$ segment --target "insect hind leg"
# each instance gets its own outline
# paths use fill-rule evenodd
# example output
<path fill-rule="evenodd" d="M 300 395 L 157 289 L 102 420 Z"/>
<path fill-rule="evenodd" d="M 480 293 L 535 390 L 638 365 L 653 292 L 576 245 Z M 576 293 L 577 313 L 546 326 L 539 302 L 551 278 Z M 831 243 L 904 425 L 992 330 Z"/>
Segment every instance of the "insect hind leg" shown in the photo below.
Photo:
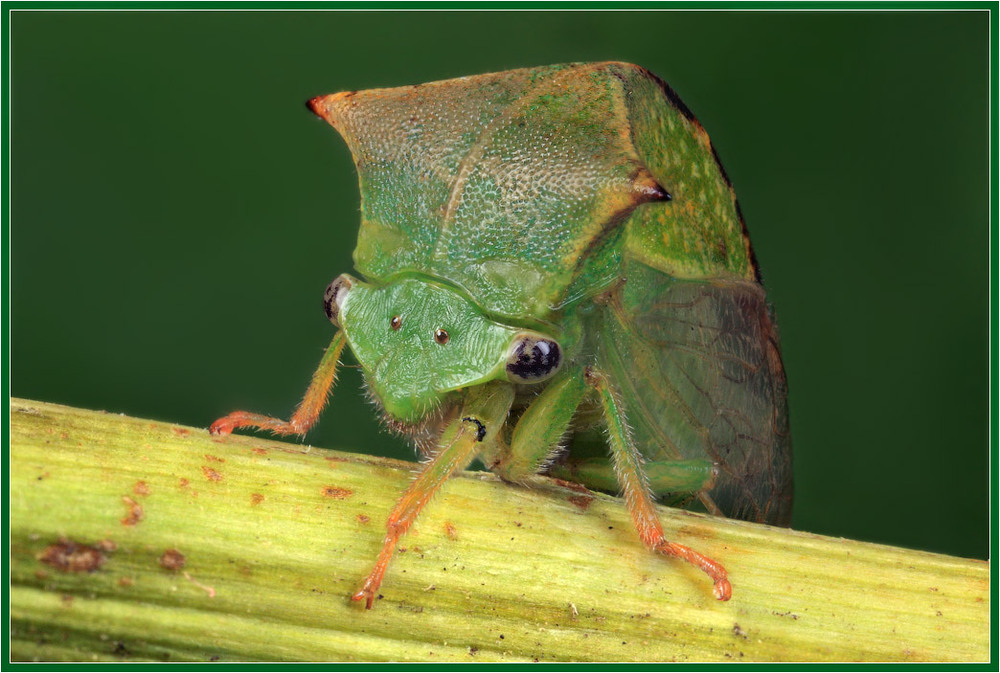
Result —
<path fill-rule="evenodd" d="M 643 470 L 642 457 L 635 445 L 626 420 L 624 406 L 620 396 L 606 375 L 592 367 L 586 369 L 586 381 L 598 391 L 605 417 L 614 468 L 634 525 L 646 546 L 664 555 L 680 558 L 703 570 L 714 582 L 713 595 L 720 600 L 729 600 L 732 590 L 725 568 L 720 564 L 690 548 L 666 540 L 654 507 L 647 477 Z"/>

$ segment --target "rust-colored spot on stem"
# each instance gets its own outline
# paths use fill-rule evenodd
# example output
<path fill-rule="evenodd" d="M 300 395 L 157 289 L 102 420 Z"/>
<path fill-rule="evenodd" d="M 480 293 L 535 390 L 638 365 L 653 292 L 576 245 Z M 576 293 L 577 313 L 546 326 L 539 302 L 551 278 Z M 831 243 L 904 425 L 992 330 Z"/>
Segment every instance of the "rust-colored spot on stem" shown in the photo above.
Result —
<path fill-rule="evenodd" d="M 444 527 L 445 533 L 449 539 L 454 540 L 458 540 L 457 530 L 455 526 L 450 522 L 445 522 Z"/>
<path fill-rule="evenodd" d="M 123 496 L 122 500 L 128 508 L 126 516 L 121 519 L 121 524 L 127 526 L 133 526 L 140 522 L 144 515 L 143 508 L 134 500 L 128 496 Z"/>
<path fill-rule="evenodd" d="M 135 483 L 133 487 L 133 494 L 140 496 L 146 496 L 150 494 L 150 489 L 148 485 L 145 481 L 140 480 Z"/>
<path fill-rule="evenodd" d="M 358 514 L 356 518 L 358 522 L 363 523 L 361 524 L 366 524 L 370 522 L 370 517 L 366 515 L 362 514 Z"/>
<path fill-rule="evenodd" d="M 322 487 L 322 493 L 324 497 L 340 500 L 347 499 L 353 495 L 353 491 L 349 489 L 337 487 L 330 485 Z"/>
<path fill-rule="evenodd" d="M 258 493 L 252 493 L 250 497 L 251 503 L 252 506 L 256 506 L 262 503 L 265 499 L 263 495 Z"/>
<path fill-rule="evenodd" d="M 576 495 L 572 496 L 568 496 L 566 500 L 583 511 L 589 508 L 594 499 L 594 498 L 588 495 Z"/>
<path fill-rule="evenodd" d="M 580 493 L 589 494 L 589 490 L 583 485 L 578 483 L 557 478 L 550 478 L 554 483 L 560 486 Z"/>
<path fill-rule="evenodd" d="M 204 475 L 207 480 L 212 481 L 218 482 L 223 480 L 223 475 L 214 469 L 210 467 L 206 466 L 202 466 L 202 470 Z"/>
<path fill-rule="evenodd" d="M 226 461 L 225 459 L 211 454 L 205 454 L 204 456 L 207 461 L 212 462 L 225 463 Z"/>
<path fill-rule="evenodd" d="M 99 569 L 108 558 L 100 549 L 86 545 L 80 544 L 68 539 L 64 538 L 49 546 L 36 557 L 42 562 L 64 572 L 93 572 Z"/>
<path fill-rule="evenodd" d="M 167 548 L 159 559 L 159 564 L 164 568 L 173 572 L 175 572 L 182 568 L 185 564 L 186 560 L 185 556 L 178 550 L 174 548 Z"/>

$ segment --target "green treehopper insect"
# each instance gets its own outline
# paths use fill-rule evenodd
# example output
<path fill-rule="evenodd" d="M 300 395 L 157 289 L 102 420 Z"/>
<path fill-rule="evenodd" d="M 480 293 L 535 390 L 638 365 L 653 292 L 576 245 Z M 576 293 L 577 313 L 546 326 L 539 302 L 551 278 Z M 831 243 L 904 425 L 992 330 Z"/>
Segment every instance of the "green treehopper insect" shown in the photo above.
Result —
<path fill-rule="evenodd" d="M 639 536 L 650 549 L 691 562 L 712 577 L 716 598 L 729 600 L 732 590 L 723 566 L 687 547 L 666 540 L 653 507 L 653 493 L 676 503 L 696 505 L 713 514 L 787 525 L 791 503 L 791 458 L 785 382 L 776 329 L 733 190 L 703 128 L 670 87 L 643 68 L 622 63 L 560 65 L 482 75 L 401 88 L 348 92 L 314 98 L 307 105 L 343 135 L 355 159 L 362 197 L 362 221 L 354 260 L 362 280 L 343 274 L 328 286 L 323 301 L 329 320 L 339 328 L 290 421 L 239 411 L 215 421 L 209 431 L 220 436 L 247 425 L 285 434 L 304 434 L 316 421 L 332 387 L 342 350 L 349 345 L 389 426 L 412 437 L 427 461 L 389 516 L 383 550 L 354 598 L 371 606 L 398 541 L 445 479 L 478 457 L 505 481 L 542 473 L 600 489 L 621 490 Z"/>

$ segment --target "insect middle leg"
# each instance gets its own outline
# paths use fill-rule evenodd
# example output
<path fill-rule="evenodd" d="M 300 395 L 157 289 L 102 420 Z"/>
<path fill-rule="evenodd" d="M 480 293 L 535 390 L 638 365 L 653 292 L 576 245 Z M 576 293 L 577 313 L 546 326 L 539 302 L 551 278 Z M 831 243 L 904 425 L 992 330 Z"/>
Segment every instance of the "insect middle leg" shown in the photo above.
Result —
<path fill-rule="evenodd" d="M 588 388 L 584 367 L 560 373 L 523 413 L 513 432 L 509 446 L 500 446 L 497 454 L 488 465 L 491 470 L 506 481 L 515 481 L 540 471 L 555 452 Z M 711 460 L 685 459 L 644 462 L 643 470 L 653 494 L 695 493 L 712 487 L 718 475 L 718 467 Z M 545 469 L 547 475 L 602 490 L 615 491 L 619 490 L 619 480 L 614 468 L 605 458 L 594 458 L 557 464 Z"/>
<path fill-rule="evenodd" d="M 553 453 L 558 450 L 560 441 L 564 435 L 587 389 L 587 385 L 583 375 L 583 368 L 576 368 L 559 374 L 531 404 L 523 413 L 514 429 L 509 446 L 501 446 L 494 461 L 488 465 L 489 469 L 506 481 L 516 481 L 537 473 Z"/>
<path fill-rule="evenodd" d="M 682 460 L 647 461 L 642 466 L 650 488 L 654 494 L 659 495 L 674 493 L 694 493 L 711 488 L 718 477 L 718 467 L 711 461 L 694 459 Z M 619 481 L 613 465 L 603 458 L 591 458 L 552 466 L 547 472 L 552 477 L 580 483 L 590 488 L 608 491 L 616 491 L 619 487 Z"/>
<path fill-rule="evenodd" d="M 698 567 L 711 577 L 714 582 L 713 595 L 720 600 L 729 600 L 732 591 L 725 568 L 718 563 L 687 547 L 666 540 L 655 510 L 648 483 L 642 464 L 642 456 L 635 445 L 625 418 L 624 405 L 617 391 L 606 375 L 593 367 L 588 367 L 586 373 L 587 382 L 597 391 L 602 405 L 608 430 L 609 440 L 614 467 L 635 527 L 644 543 L 652 549 L 662 554 L 680 558 Z"/>
<path fill-rule="evenodd" d="M 440 438 L 437 451 L 404 493 L 389 516 L 386 526 L 387 530 L 380 553 L 372 570 L 358 591 L 351 598 L 355 601 L 365 600 L 366 608 L 371 608 L 399 540 L 411 526 L 422 509 L 447 479 L 455 472 L 468 466 L 481 446 L 491 443 L 505 420 L 513 400 L 513 387 L 505 383 L 494 383 L 471 389 L 459 416 L 449 424 Z"/>
<path fill-rule="evenodd" d="M 278 434 L 305 434 L 316 421 L 327 401 L 331 389 L 336 381 L 336 371 L 346 340 L 343 331 L 338 331 L 325 352 L 305 394 L 289 421 L 245 411 L 235 411 L 213 422 L 209 429 L 210 433 L 214 435 L 227 436 L 235 429 L 243 427 L 255 427 L 272 431 Z"/>

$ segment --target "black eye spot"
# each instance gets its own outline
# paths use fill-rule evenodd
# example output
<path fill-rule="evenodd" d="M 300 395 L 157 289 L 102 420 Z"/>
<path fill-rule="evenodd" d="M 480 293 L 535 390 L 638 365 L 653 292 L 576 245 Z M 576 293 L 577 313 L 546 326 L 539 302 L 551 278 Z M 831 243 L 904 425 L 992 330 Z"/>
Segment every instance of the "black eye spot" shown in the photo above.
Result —
<path fill-rule="evenodd" d="M 334 324 L 339 326 L 340 308 L 348 291 L 352 288 L 352 282 L 345 275 L 341 275 L 329 284 L 324 294 L 323 303 L 324 309 L 329 320 Z"/>
<path fill-rule="evenodd" d="M 450 337 L 447 331 L 439 328 L 434 332 L 434 338 L 437 343 L 441 345 L 448 343 Z"/>
<path fill-rule="evenodd" d="M 390 322 L 390 326 L 392 330 L 396 331 L 400 329 L 402 325 L 402 320 L 400 316 L 396 315 L 391 318 Z"/>
<path fill-rule="evenodd" d="M 558 369 L 561 363 L 561 352 L 558 343 L 553 340 L 526 335 L 516 340 L 508 356 L 507 367 L 508 378 L 514 382 L 533 383 L 549 377 Z"/>

